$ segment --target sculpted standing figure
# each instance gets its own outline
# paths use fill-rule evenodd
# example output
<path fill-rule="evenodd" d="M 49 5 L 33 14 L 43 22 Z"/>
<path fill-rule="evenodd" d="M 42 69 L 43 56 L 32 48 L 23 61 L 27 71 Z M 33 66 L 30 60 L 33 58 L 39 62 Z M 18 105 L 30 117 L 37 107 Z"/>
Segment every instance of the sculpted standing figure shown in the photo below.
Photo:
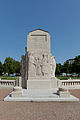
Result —
<path fill-rule="evenodd" d="M 53 55 L 51 58 L 51 77 L 55 77 L 56 65 L 55 57 Z"/>
<path fill-rule="evenodd" d="M 35 61 L 35 59 L 32 52 L 29 57 L 29 77 L 34 77 L 36 74 L 36 70 L 35 65 L 36 67 Z"/>
<path fill-rule="evenodd" d="M 36 58 L 36 74 L 37 76 L 41 76 L 42 72 L 41 74 L 41 59 L 40 58 Z"/>
<path fill-rule="evenodd" d="M 47 77 L 48 71 L 48 60 L 46 52 L 43 56 L 42 63 L 42 72 L 43 76 Z"/>

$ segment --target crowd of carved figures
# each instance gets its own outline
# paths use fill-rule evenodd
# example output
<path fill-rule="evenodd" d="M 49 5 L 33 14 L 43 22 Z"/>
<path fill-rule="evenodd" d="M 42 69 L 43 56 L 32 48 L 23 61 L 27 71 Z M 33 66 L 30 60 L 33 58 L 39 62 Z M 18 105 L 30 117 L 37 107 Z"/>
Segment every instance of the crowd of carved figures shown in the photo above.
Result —
<path fill-rule="evenodd" d="M 30 75 L 35 76 L 42 76 L 47 77 L 49 72 L 49 66 L 50 62 L 47 54 L 45 53 L 41 55 L 43 56 L 39 56 L 37 57 L 32 53 L 30 53 L 29 58 L 29 71 Z M 54 57 L 51 57 L 51 74 L 54 78 L 55 77 L 54 73 L 55 75 L 55 69 L 56 65 Z"/>
<path fill-rule="evenodd" d="M 30 75 L 32 77 L 40 76 L 47 77 L 49 73 L 49 64 L 51 67 L 50 66 L 51 76 L 54 77 L 55 77 L 56 64 L 54 56 L 51 56 L 51 58 L 49 61 L 49 55 L 48 57 L 47 53 L 42 54 L 42 56 L 38 55 L 37 56 L 33 53 L 29 53 L 28 56 L 28 71 L 29 75 L 28 76 Z M 25 60 L 26 59 L 25 56 L 22 56 L 22 61 L 21 65 L 22 69 L 21 67 L 22 71 L 21 73 L 22 73 L 23 76 L 25 73 L 25 66 L 27 66 L 27 64 Z"/>
<path fill-rule="evenodd" d="M 30 75 L 31 73 L 35 76 L 47 76 L 48 74 L 48 68 L 47 68 L 49 63 L 48 56 L 47 54 L 42 54 L 44 55 L 40 56 L 37 57 L 33 55 L 35 54 L 31 53 L 30 52 L 29 59 L 29 71 Z"/>

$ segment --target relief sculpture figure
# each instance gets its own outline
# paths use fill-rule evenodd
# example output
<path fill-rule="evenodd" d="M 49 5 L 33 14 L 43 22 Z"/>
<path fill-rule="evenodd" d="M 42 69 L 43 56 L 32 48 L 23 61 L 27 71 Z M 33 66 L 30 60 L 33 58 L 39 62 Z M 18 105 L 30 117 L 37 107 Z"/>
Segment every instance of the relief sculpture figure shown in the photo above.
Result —
<path fill-rule="evenodd" d="M 42 75 L 46 77 L 47 77 L 48 73 L 48 60 L 46 52 L 43 56 L 42 61 Z"/>
<path fill-rule="evenodd" d="M 32 78 L 33 77 L 36 75 L 36 66 L 35 59 L 33 55 L 33 53 L 31 53 L 29 57 L 29 76 L 30 74 Z"/>
<path fill-rule="evenodd" d="M 40 58 L 36 58 L 36 74 L 37 76 L 41 76 L 42 72 L 41 74 L 41 59 Z"/>
<path fill-rule="evenodd" d="M 51 77 L 55 77 L 56 65 L 55 57 L 53 55 L 51 58 Z"/>

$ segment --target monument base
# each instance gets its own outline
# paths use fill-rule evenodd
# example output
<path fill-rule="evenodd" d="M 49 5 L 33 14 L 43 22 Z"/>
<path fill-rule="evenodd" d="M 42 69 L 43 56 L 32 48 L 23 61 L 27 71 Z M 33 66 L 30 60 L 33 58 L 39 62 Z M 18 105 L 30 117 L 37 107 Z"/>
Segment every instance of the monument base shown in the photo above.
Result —
<path fill-rule="evenodd" d="M 68 97 L 61 97 L 57 94 L 57 90 L 56 89 L 52 90 L 47 90 L 49 89 L 45 90 L 47 89 L 43 90 L 40 89 L 36 90 L 38 89 L 34 90 L 29 90 L 23 89 L 22 92 L 22 94 L 23 92 L 22 97 L 17 97 L 19 96 L 14 97 L 16 96 L 12 97 L 9 95 L 5 98 L 4 97 L 4 101 L 32 101 L 30 102 L 35 101 L 37 102 L 42 101 L 40 102 L 46 101 L 44 102 L 49 101 L 79 101 L 79 99 L 71 95 Z M 12 94 L 11 92 L 10 94 Z"/>

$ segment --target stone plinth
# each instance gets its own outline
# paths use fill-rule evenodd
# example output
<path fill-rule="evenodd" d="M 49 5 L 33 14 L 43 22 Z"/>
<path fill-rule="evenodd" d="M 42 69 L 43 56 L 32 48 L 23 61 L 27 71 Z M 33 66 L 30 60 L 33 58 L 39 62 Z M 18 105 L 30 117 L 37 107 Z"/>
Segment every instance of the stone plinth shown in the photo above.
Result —
<path fill-rule="evenodd" d="M 22 97 L 22 87 L 14 87 L 13 90 L 12 94 L 11 92 L 11 97 Z"/>
<path fill-rule="evenodd" d="M 79 101 L 79 99 L 71 95 L 68 97 L 65 96 L 64 98 L 63 96 L 61 97 L 57 94 L 57 90 L 56 89 L 54 90 L 46 89 L 48 90 L 44 89 L 45 90 L 37 89 L 32 89 L 34 90 L 28 89 L 30 90 L 23 89 L 23 93 L 22 96 L 17 96 L 19 95 L 12 97 L 6 96 L 8 97 L 4 98 L 4 101 L 37 101 L 38 102 L 43 101 L 47 102 L 45 101 Z"/>
<path fill-rule="evenodd" d="M 67 89 L 63 88 L 59 88 L 58 93 L 58 95 L 62 98 L 69 98 L 70 97 L 70 93 Z"/>
<path fill-rule="evenodd" d="M 37 80 L 28 80 L 27 83 L 27 89 L 51 89 L 51 80 L 47 80 L 41 79 L 43 80 L 39 80 L 35 79 Z"/>

